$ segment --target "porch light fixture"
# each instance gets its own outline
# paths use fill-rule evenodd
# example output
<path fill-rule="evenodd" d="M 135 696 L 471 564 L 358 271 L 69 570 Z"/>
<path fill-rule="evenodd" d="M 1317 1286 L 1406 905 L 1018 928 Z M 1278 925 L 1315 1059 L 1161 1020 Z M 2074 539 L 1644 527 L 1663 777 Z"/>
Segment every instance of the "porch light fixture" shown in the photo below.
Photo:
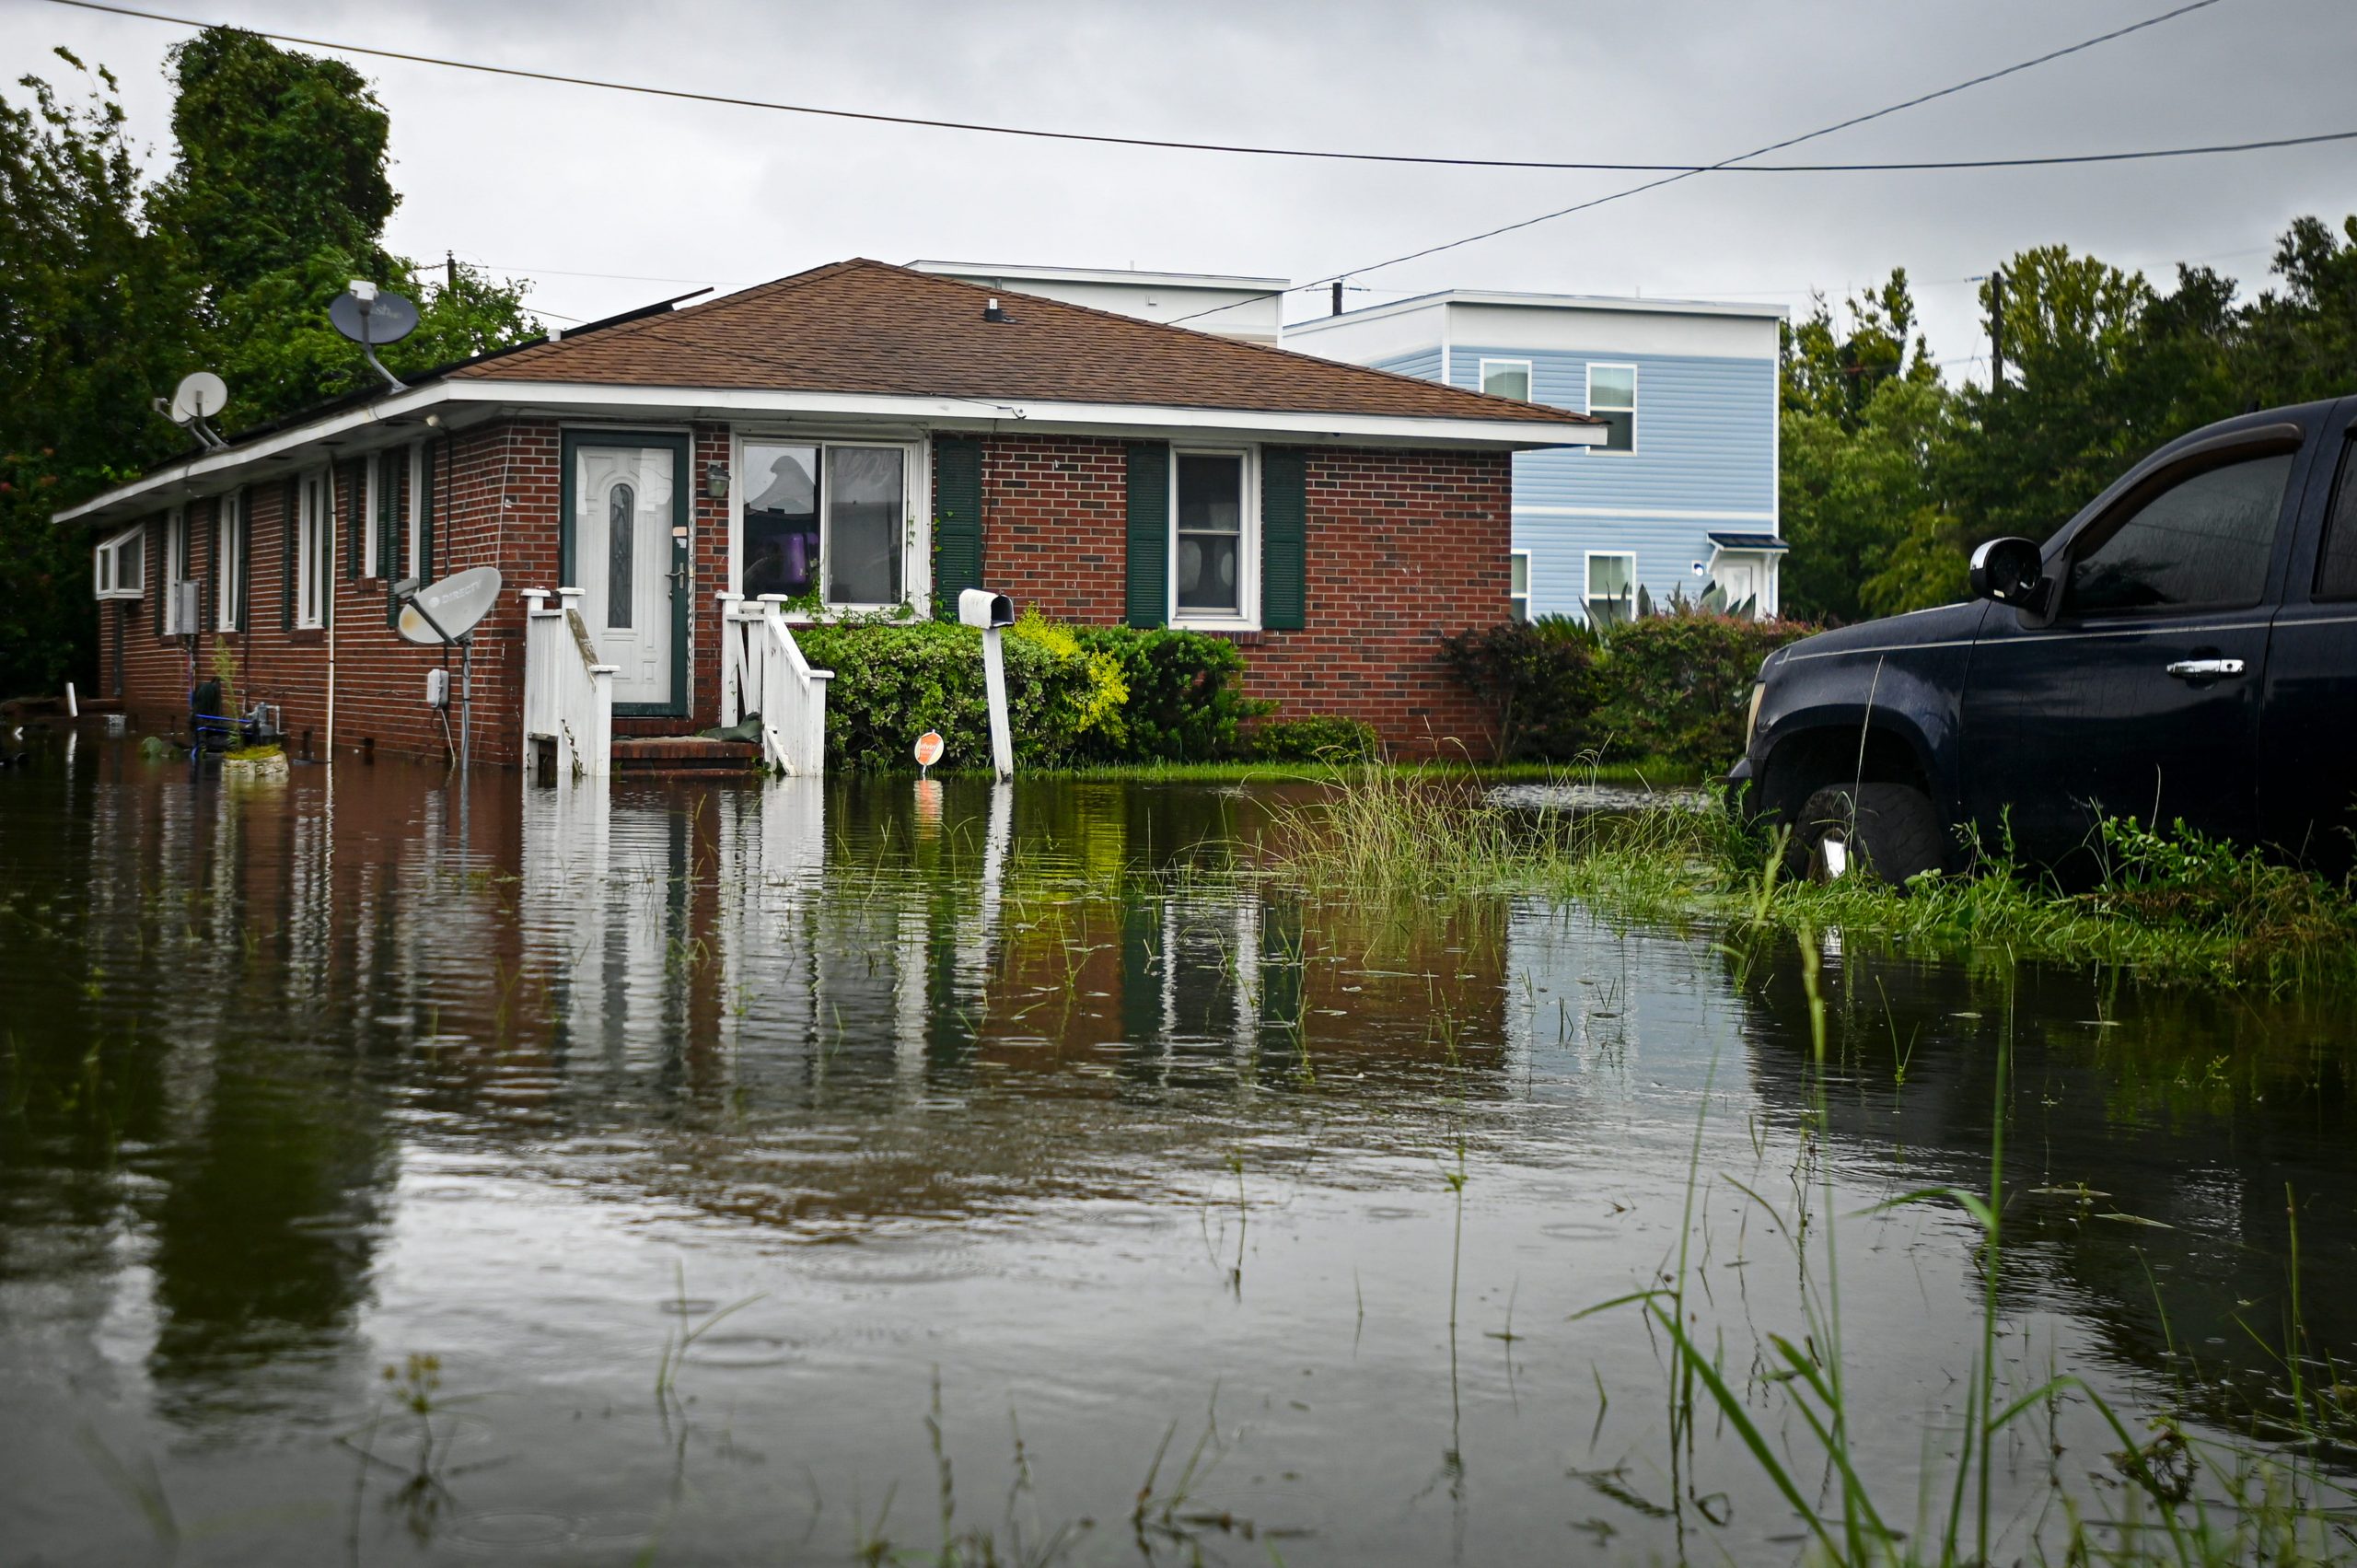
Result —
<path fill-rule="evenodd" d="M 704 493 L 707 499 L 715 501 L 726 500 L 729 492 L 729 477 L 727 464 L 714 460 L 707 464 L 704 472 Z"/>

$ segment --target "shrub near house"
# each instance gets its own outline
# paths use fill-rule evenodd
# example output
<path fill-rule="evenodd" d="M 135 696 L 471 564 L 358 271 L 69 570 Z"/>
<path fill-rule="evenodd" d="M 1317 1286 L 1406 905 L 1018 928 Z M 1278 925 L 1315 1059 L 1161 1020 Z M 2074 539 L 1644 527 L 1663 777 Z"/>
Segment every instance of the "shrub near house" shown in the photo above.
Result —
<path fill-rule="evenodd" d="M 1745 706 L 1759 662 L 1771 651 L 1816 629 L 1798 621 L 1767 621 L 1682 609 L 1600 631 L 1559 616 L 1477 629 L 1443 639 L 1444 659 L 1457 679 L 1498 711 L 1504 758 L 1567 761 L 1663 759 L 1701 772 L 1721 770 L 1742 752 Z"/>

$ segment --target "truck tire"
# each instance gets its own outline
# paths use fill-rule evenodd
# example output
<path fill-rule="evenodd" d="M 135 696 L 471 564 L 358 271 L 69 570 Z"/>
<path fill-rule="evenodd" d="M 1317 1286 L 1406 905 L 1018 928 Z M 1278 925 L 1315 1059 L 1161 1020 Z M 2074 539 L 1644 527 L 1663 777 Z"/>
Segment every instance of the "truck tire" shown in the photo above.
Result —
<path fill-rule="evenodd" d="M 1944 837 L 1938 809 L 1926 793 L 1911 785 L 1888 783 L 1830 785 L 1814 792 L 1804 804 L 1794 835 L 1791 871 L 1823 881 L 1839 875 L 1866 873 L 1894 885 L 1903 885 L 1910 877 L 1944 867 Z"/>

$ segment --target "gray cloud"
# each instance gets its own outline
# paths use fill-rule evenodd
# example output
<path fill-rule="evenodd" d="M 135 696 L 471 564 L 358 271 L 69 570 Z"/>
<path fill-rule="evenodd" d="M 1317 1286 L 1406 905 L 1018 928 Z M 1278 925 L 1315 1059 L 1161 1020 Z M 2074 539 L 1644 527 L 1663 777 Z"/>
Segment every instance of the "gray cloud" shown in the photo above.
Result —
<path fill-rule="evenodd" d="M 558 71 L 901 112 L 1143 134 L 1484 156 L 1712 160 L 2137 19 L 2163 0 L 1891 5 L 1821 0 L 1761 5 L 1364 4 L 940 3 L 624 5 L 600 0 L 366 6 L 349 1 L 225 0 L 208 7 L 247 25 Z M 678 291 L 672 277 L 737 286 L 853 253 L 1318 276 L 1617 189 L 1629 176 L 1360 167 L 1051 145 L 671 102 L 362 59 L 394 117 L 398 249 L 536 274 L 535 303 L 584 319 Z M 2165 278 L 2176 259 L 2206 259 L 2258 285 L 2270 239 L 2294 214 L 2357 211 L 2351 151 L 2328 147 L 2151 165 L 1990 173 L 1708 177 L 1362 280 L 1390 293 L 1448 285 L 1777 298 L 1801 308 L 1813 286 L 1837 296 L 1904 263 L 1917 278 L 1937 354 L 1960 361 L 1980 350 L 1969 276 L 2025 245 L 2061 241 Z M 2344 0 L 2228 0 L 2206 11 L 1970 93 L 1809 145 L 1824 157 L 2011 156 L 2303 134 L 2356 124 L 2357 10 Z M 122 75 L 135 127 L 163 156 L 169 145 L 161 56 L 177 29 L 21 0 L 0 13 L 0 49 L 16 76 L 61 41 Z"/>

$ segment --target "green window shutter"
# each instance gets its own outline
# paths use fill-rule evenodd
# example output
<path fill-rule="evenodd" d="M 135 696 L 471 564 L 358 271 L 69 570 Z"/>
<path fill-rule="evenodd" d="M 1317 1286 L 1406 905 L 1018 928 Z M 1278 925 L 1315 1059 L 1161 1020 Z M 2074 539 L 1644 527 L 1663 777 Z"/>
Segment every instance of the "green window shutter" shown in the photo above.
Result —
<path fill-rule="evenodd" d="M 290 632 L 294 628 L 296 590 L 297 530 L 299 515 L 299 481 L 289 481 L 283 489 L 281 523 L 282 543 L 282 630 Z"/>
<path fill-rule="evenodd" d="M 1141 442 L 1128 445 L 1126 452 L 1127 482 L 1126 617 L 1128 624 L 1138 627 L 1159 627 L 1167 621 L 1168 610 L 1170 457 L 1167 443 Z"/>
<path fill-rule="evenodd" d="M 1261 625 L 1270 630 L 1301 630 L 1306 618 L 1306 456 L 1297 449 L 1265 449 L 1261 460 Z"/>
<path fill-rule="evenodd" d="M 956 621 L 958 595 L 963 589 L 982 587 L 981 446 L 978 438 L 942 436 L 935 441 L 934 547 L 934 604 L 936 620 Z"/>

